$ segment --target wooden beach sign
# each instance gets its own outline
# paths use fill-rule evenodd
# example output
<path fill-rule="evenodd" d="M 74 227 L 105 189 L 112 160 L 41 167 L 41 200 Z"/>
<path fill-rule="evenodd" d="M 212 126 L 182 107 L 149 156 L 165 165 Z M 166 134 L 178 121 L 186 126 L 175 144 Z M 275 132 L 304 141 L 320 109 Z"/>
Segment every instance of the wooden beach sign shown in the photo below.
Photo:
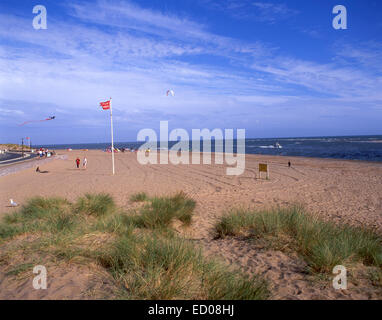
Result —
<path fill-rule="evenodd" d="M 269 171 L 268 166 L 267 164 L 259 163 L 259 178 L 261 178 L 261 173 L 264 172 L 266 173 L 266 179 L 269 179 Z"/>

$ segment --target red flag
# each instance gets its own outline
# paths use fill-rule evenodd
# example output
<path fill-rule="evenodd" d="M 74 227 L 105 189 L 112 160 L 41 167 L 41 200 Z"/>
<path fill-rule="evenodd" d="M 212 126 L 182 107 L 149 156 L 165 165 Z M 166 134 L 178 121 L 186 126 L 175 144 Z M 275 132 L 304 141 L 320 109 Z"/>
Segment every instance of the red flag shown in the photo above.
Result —
<path fill-rule="evenodd" d="M 102 110 L 106 110 L 110 109 L 110 100 L 105 102 L 100 102 L 100 106 L 104 109 Z"/>

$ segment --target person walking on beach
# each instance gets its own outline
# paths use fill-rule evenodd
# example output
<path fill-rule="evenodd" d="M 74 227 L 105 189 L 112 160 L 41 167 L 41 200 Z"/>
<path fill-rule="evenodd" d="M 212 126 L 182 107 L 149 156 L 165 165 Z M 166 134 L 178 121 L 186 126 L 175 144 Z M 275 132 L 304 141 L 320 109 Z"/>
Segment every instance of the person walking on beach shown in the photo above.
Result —
<path fill-rule="evenodd" d="M 80 164 L 80 160 L 78 156 L 76 160 L 75 160 L 77 168 L 79 168 Z"/>
<path fill-rule="evenodd" d="M 84 157 L 83 162 L 83 167 L 86 171 L 87 163 L 87 159 L 88 158 Z"/>
<path fill-rule="evenodd" d="M 291 165 L 291 162 L 289 160 L 288 162 L 288 166 L 290 169 Z"/>

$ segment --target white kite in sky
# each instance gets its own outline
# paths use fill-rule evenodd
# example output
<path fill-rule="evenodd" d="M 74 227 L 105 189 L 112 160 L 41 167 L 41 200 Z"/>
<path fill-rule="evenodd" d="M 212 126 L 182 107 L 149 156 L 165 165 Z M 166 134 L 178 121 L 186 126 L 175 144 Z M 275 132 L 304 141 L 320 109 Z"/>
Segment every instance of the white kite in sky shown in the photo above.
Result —
<path fill-rule="evenodd" d="M 168 95 L 174 96 L 175 94 L 173 90 L 167 90 L 166 96 L 170 96 Z"/>

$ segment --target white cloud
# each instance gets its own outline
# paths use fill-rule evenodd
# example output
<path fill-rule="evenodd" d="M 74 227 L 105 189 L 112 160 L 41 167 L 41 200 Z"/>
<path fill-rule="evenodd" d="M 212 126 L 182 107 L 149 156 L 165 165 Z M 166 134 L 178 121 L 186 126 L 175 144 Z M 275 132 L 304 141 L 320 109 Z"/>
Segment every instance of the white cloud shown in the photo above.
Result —
<path fill-rule="evenodd" d="M 156 41 L 166 39 L 174 42 L 178 44 L 187 43 L 191 46 L 190 50 L 194 50 L 193 46 L 197 46 L 195 53 L 206 53 L 218 55 L 227 54 L 234 52 L 243 53 L 262 54 L 267 50 L 258 43 L 244 43 L 234 39 L 209 32 L 207 26 L 192 20 L 186 17 L 182 18 L 173 15 L 161 13 L 162 12 L 142 8 L 130 2 L 118 2 L 102 0 L 98 1 L 96 5 L 92 3 L 78 4 L 71 4 L 73 10 L 71 14 L 75 17 L 84 21 L 116 28 L 133 31 L 137 34 L 150 35 L 150 41 Z"/>
<path fill-rule="evenodd" d="M 335 98 L 360 98 L 368 100 L 372 97 L 375 97 L 375 93 L 382 78 L 373 76 L 372 73 L 361 70 L 350 66 L 338 65 L 334 63 L 321 64 L 314 62 L 292 58 L 282 57 L 277 57 L 271 60 L 253 64 L 252 67 L 257 70 L 268 73 L 275 77 L 279 82 L 295 84 L 312 90 L 315 92 L 331 95 Z"/>
<path fill-rule="evenodd" d="M 71 13 L 78 22 L 49 19 L 48 31 L 41 32 L 33 30 L 29 19 L 0 14 L 0 20 L 10 28 L 0 30 L 0 38 L 24 44 L 23 50 L 4 41 L 0 51 L 0 99 L 24 99 L 37 106 L 44 105 L 44 112 L 55 110 L 64 114 L 84 114 L 91 119 L 99 110 L 98 103 L 112 95 L 119 121 L 130 121 L 142 126 L 154 117 L 176 117 L 184 121 L 197 117 L 202 120 L 200 125 L 209 121 L 234 122 L 239 126 L 241 118 L 250 121 L 259 117 L 252 112 L 257 108 L 270 119 L 276 110 L 277 115 L 284 116 L 283 109 L 305 110 L 306 106 L 315 106 L 319 112 L 328 106 L 342 108 L 354 107 L 355 102 L 361 105 L 375 105 L 381 102 L 382 98 L 378 90 L 382 83 L 381 75 L 369 72 L 368 62 L 373 58 L 375 67 L 380 69 L 379 56 L 372 55 L 374 50 L 357 47 L 339 52 L 336 56 L 340 61 L 321 63 L 279 55 L 276 49 L 267 50 L 268 46 L 261 43 L 249 43 L 214 34 L 206 26 L 186 17 L 180 17 L 142 8 L 129 2 L 118 3 L 100 2 L 96 4 L 77 4 L 71 6 Z M 200 54 L 227 59 L 225 64 L 190 62 L 198 59 L 186 59 Z M 271 13 L 288 14 L 289 10 L 282 5 L 279 9 L 257 1 L 254 8 Z M 25 116 L 31 111 L 20 103 L 14 103 L 5 109 L 25 112 Z M 170 88 L 176 91 L 174 99 L 165 96 L 165 91 Z M 102 125 L 103 121 L 82 121 L 80 125 L 90 124 Z M 287 116 L 292 117 L 290 111 Z"/>
<path fill-rule="evenodd" d="M 360 43 L 356 47 L 354 44 L 344 43 L 344 42 L 335 44 L 337 45 L 333 49 L 337 55 L 336 60 L 340 63 L 358 67 L 358 68 L 363 67 L 370 72 L 377 74 L 382 75 L 382 44 L 374 41 L 369 41 Z"/>
<path fill-rule="evenodd" d="M 0 108 L 0 113 L 12 115 L 10 114 L 23 115 L 24 115 L 24 112 L 21 110 L 13 109 L 9 108 L 9 109 L 4 108 Z"/>

